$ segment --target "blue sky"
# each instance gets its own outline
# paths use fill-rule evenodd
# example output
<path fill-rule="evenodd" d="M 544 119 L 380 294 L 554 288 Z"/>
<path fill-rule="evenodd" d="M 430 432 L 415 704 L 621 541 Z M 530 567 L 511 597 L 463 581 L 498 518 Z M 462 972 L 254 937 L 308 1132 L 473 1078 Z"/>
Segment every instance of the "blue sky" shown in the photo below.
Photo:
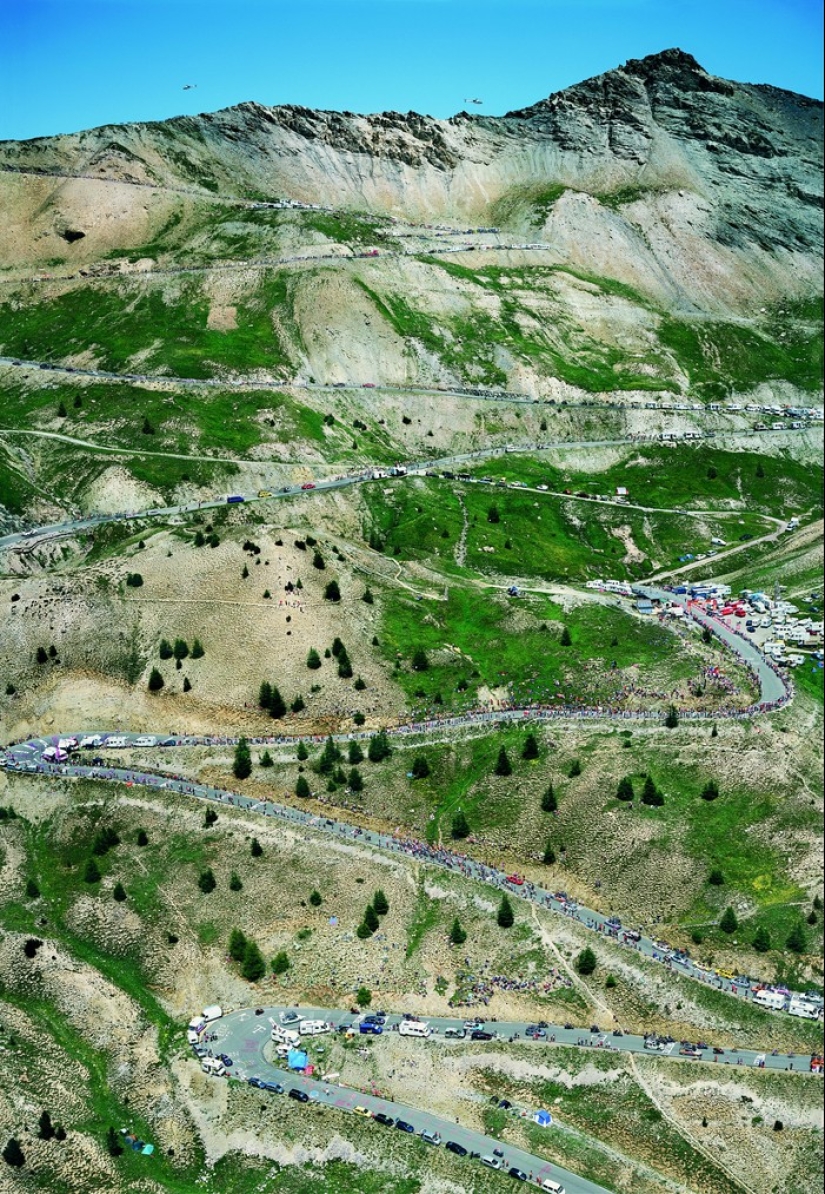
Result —
<path fill-rule="evenodd" d="M 768 83 L 821 98 L 823 69 L 821 0 L 177 0 L 0 0 L 0 138 L 20 139 L 127 121 L 152 120 L 222 108 L 248 99 L 351 111 L 414 110 L 445 118 L 462 109 L 495 115 L 533 103 L 559 89 L 638 57 L 675 45 L 690 53 L 711 73 L 742 81 Z M 464 103 L 473 96 L 484 101 L 479 108 Z"/>

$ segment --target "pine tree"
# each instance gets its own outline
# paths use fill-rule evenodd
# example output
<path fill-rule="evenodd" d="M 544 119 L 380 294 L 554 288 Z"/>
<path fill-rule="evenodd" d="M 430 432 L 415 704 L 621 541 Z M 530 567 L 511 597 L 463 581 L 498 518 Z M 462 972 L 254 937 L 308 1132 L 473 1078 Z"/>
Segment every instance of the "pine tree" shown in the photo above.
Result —
<path fill-rule="evenodd" d="M 230 877 L 229 886 L 230 890 L 237 893 L 243 889 L 243 883 L 239 876 L 236 872 L 232 872 Z"/>
<path fill-rule="evenodd" d="M 167 660 L 173 657 L 173 650 L 171 644 L 164 637 L 160 643 L 158 652 L 161 660 Z"/>
<path fill-rule="evenodd" d="M 654 806 L 659 803 L 659 794 L 656 785 L 651 776 L 648 775 L 645 780 L 642 793 L 641 800 L 644 805 Z"/>
<path fill-rule="evenodd" d="M 205 653 L 204 647 L 198 638 L 195 638 L 193 644 L 191 651 L 191 659 L 197 659 L 203 657 Z"/>
<path fill-rule="evenodd" d="M 678 712 L 675 707 L 676 706 L 671 705 L 665 718 L 664 723 L 665 727 L 670 729 L 678 727 L 679 722 Z"/>
<path fill-rule="evenodd" d="M 514 913 L 510 902 L 507 895 L 503 895 L 497 913 L 497 924 L 503 928 L 508 928 L 512 926 L 514 922 Z"/>
<path fill-rule="evenodd" d="M 262 754 L 259 761 L 259 765 L 263 768 L 268 769 L 274 767 L 274 761 L 268 749 L 266 749 Z"/>
<path fill-rule="evenodd" d="M 230 935 L 228 950 L 230 958 L 237 963 L 243 962 L 247 941 L 245 934 L 240 929 L 233 929 Z"/>
<path fill-rule="evenodd" d="M 308 653 L 307 657 L 306 666 L 311 670 L 318 670 L 322 665 L 322 661 L 318 652 L 315 648 L 311 648 Z"/>
<path fill-rule="evenodd" d="M 297 797 L 302 798 L 309 798 L 311 795 L 311 790 L 308 782 L 304 775 L 299 775 L 296 784 L 295 792 Z"/>
<path fill-rule="evenodd" d="M 156 692 L 161 690 L 164 686 L 164 680 L 161 674 L 157 669 L 153 667 L 148 682 L 148 687 L 149 691 Z"/>
<path fill-rule="evenodd" d="M 556 861 L 556 854 L 552 844 L 548 841 L 545 848 L 542 861 L 547 865 L 553 865 Z"/>
<path fill-rule="evenodd" d="M 356 936 L 361 940 L 365 940 L 372 936 L 373 932 L 366 923 L 362 921 L 356 929 Z"/>
<path fill-rule="evenodd" d="M 241 966 L 241 974 L 248 982 L 258 982 L 266 972 L 266 964 L 259 948 L 253 941 L 247 941 Z"/>
<path fill-rule="evenodd" d="M 619 781 L 616 794 L 616 798 L 621 801 L 629 802 L 634 800 L 635 794 L 632 781 L 628 776 Z"/>
<path fill-rule="evenodd" d="M 285 951 L 279 951 L 272 960 L 271 967 L 273 974 L 277 976 L 284 974 L 290 969 L 291 965 L 288 956 Z"/>
<path fill-rule="evenodd" d="M 723 886 L 725 882 L 724 874 L 720 868 L 713 868 L 708 875 L 708 883 L 714 886 Z"/>
<path fill-rule="evenodd" d="M 356 768 L 352 768 L 346 781 L 349 788 L 353 793 L 358 793 L 364 790 L 364 783 L 362 775 Z"/>
<path fill-rule="evenodd" d="M 553 784 L 550 783 L 542 796 L 541 805 L 541 810 L 545 812 L 555 812 L 558 808 L 558 802 L 554 790 Z"/>
<path fill-rule="evenodd" d="M 368 904 L 365 910 L 363 922 L 374 933 L 380 926 L 380 922 L 377 914 L 372 904 Z"/>
<path fill-rule="evenodd" d="M 48 1110 L 44 1110 L 41 1114 L 37 1134 L 40 1139 L 49 1140 L 55 1136 L 55 1130 Z"/>
<path fill-rule="evenodd" d="M 453 922 L 449 936 L 449 943 L 452 945 L 461 945 L 467 940 L 467 933 L 462 927 L 457 916 Z"/>
<path fill-rule="evenodd" d="M 372 593 L 370 589 L 366 588 L 364 593 L 361 598 L 364 603 L 371 605 L 374 603 L 374 598 Z"/>
<path fill-rule="evenodd" d="M 322 902 L 322 897 L 317 890 L 313 890 L 310 894 L 309 899 L 310 906 L 317 907 L 321 906 Z"/>
<path fill-rule="evenodd" d="M 360 986 L 356 994 L 355 1000 L 358 1005 L 363 1008 L 368 1007 L 372 1001 L 372 994 L 370 990 L 364 986 Z"/>
<path fill-rule="evenodd" d="M 271 683 L 265 680 L 260 685 L 258 701 L 259 707 L 268 711 L 272 698 L 272 688 Z"/>
<path fill-rule="evenodd" d="M 495 776 L 505 777 L 512 774 L 512 768 L 505 747 L 501 746 L 494 771 Z"/>
<path fill-rule="evenodd" d="M 238 742 L 235 751 L 233 765 L 233 775 L 240 780 L 244 780 L 250 776 L 252 769 L 252 760 L 247 740 L 245 737 L 241 737 Z"/>
<path fill-rule="evenodd" d="M 801 920 L 797 920 L 786 940 L 786 947 L 794 953 L 801 954 L 805 952 L 807 944 L 805 929 Z"/>
<path fill-rule="evenodd" d="M 306 706 L 303 698 L 301 694 L 298 694 L 290 706 L 292 713 L 296 714 L 302 712 Z"/>
<path fill-rule="evenodd" d="M 48 655 L 45 649 L 41 646 L 37 647 L 36 656 L 36 662 L 39 664 L 46 664 L 48 661 Z"/>
<path fill-rule="evenodd" d="M 94 884 L 99 882 L 102 876 L 99 868 L 93 857 L 86 862 L 83 875 L 84 882 L 88 884 Z"/>
<path fill-rule="evenodd" d="M 297 748 L 296 755 L 297 759 L 302 762 L 306 760 L 309 756 L 309 752 L 304 742 L 300 741 Z"/>
<path fill-rule="evenodd" d="M 184 677 L 183 682 L 182 689 L 183 693 L 187 693 L 191 691 L 192 686 L 190 681 L 189 681 L 188 677 Z"/>
<path fill-rule="evenodd" d="M 338 674 L 340 678 L 348 679 L 352 677 L 354 673 L 352 665 L 348 655 L 346 651 L 342 651 L 338 658 Z"/>
<path fill-rule="evenodd" d="M 210 867 L 203 871 L 198 878 L 198 886 L 201 892 L 205 894 L 211 893 L 217 886 L 216 880 L 213 872 Z"/>
<path fill-rule="evenodd" d="M 261 857 L 263 854 L 263 848 L 257 838 L 253 838 L 250 846 L 250 850 L 252 857 Z"/>
<path fill-rule="evenodd" d="M 273 719 L 280 719 L 285 716 L 287 709 L 286 703 L 282 697 L 278 688 L 273 685 L 272 687 L 270 700 L 268 708 L 270 715 Z"/>
<path fill-rule="evenodd" d="M 326 566 L 323 557 L 320 552 L 316 550 L 313 557 L 313 566 L 319 570 L 324 570 Z"/>
<path fill-rule="evenodd" d="M 722 931 L 729 935 L 737 931 L 739 923 L 735 913 L 732 907 L 728 906 L 723 914 L 719 923 L 719 926 Z"/>
<path fill-rule="evenodd" d="M 24 1167 L 25 1163 L 25 1156 L 19 1142 L 16 1138 L 12 1137 L 8 1141 L 3 1150 L 2 1156 L 7 1165 L 18 1169 Z"/>
<path fill-rule="evenodd" d="M 423 756 L 419 756 L 414 761 L 412 765 L 412 775 L 414 779 L 418 779 L 427 778 L 431 772 L 427 760 Z"/>
<path fill-rule="evenodd" d="M 582 774 L 582 767 L 579 759 L 573 759 L 568 770 L 568 775 L 570 778 L 574 778 Z"/>
<path fill-rule="evenodd" d="M 564 647 L 568 647 L 572 645 L 572 638 L 569 630 L 567 626 L 564 626 L 560 637 L 560 645 Z"/>
<path fill-rule="evenodd" d="M 113 897 L 116 902 L 124 902 L 127 898 L 127 893 L 122 883 L 118 880 L 113 889 Z"/>
<path fill-rule="evenodd" d="M 752 943 L 753 948 L 758 952 L 765 953 L 771 949 L 771 939 L 768 930 L 763 926 L 759 926 L 756 931 Z"/>
<path fill-rule="evenodd" d="M 385 916 L 389 910 L 389 904 L 386 896 L 382 889 L 377 889 L 373 898 L 372 905 L 378 916 Z"/>
<path fill-rule="evenodd" d="M 451 826 L 451 837 L 455 840 L 461 840 L 467 838 L 470 833 L 470 827 L 462 810 L 458 810 L 452 819 Z"/>
<path fill-rule="evenodd" d="M 189 656 L 189 647 L 185 640 L 179 638 L 175 640 L 173 648 L 173 654 L 176 660 L 182 661 L 185 658 Z"/>
<path fill-rule="evenodd" d="M 386 758 L 391 754 L 391 750 L 386 732 L 382 730 L 371 738 L 368 747 L 368 757 L 371 762 L 379 762 Z"/>
<path fill-rule="evenodd" d="M 351 741 L 348 746 L 348 761 L 351 765 L 355 766 L 363 762 L 364 756 L 363 751 L 357 741 Z"/>
<path fill-rule="evenodd" d="M 576 969 L 579 974 L 585 976 L 592 974 L 596 970 L 597 961 L 595 955 L 591 949 L 588 947 L 581 952 L 576 961 Z"/>
<path fill-rule="evenodd" d="M 341 759 L 341 752 L 334 742 L 332 738 L 328 737 L 325 743 L 324 749 L 319 760 L 318 767 L 321 774 L 331 774 L 336 765 Z"/>
<path fill-rule="evenodd" d="M 324 598 L 329 601 L 338 602 L 341 600 L 341 595 L 338 583 L 334 579 L 325 586 L 324 593 Z"/>
<path fill-rule="evenodd" d="M 535 735 L 530 733 L 525 740 L 522 752 L 522 758 L 526 760 L 533 760 L 539 758 L 539 750 L 537 741 Z"/>
<path fill-rule="evenodd" d="M 710 802 L 716 800 L 720 795 L 718 786 L 715 780 L 710 780 L 704 786 L 700 794 L 702 799 Z"/>
<path fill-rule="evenodd" d="M 25 890 L 27 898 L 34 899 L 39 898 L 41 893 L 38 885 L 34 879 L 29 878 L 27 881 Z"/>
<path fill-rule="evenodd" d="M 149 843 L 148 833 L 143 829 L 139 829 L 137 835 L 136 842 L 139 847 L 146 847 Z"/>
<path fill-rule="evenodd" d="M 426 652 L 423 647 L 418 647 L 414 652 L 411 663 L 413 671 L 421 672 L 429 670 L 429 660 Z"/>
<path fill-rule="evenodd" d="M 120 1156 L 123 1152 L 123 1148 L 119 1135 L 114 1127 L 109 1126 L 106 1137 L 106 1147 L 110 1156 L 115 1157 Z"/>

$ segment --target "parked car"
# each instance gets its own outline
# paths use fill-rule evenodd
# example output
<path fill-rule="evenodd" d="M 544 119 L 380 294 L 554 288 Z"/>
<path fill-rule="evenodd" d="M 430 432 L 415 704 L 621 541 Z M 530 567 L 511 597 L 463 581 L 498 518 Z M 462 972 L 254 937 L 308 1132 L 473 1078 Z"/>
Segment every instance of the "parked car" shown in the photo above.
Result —
<path fill-rule="evenodd" d="M 480 1029 L 476 1029 L 471 1032 L 471 1040 L 476 1041 L 488 1041 L 493 1039 L 493 1034 Z"/>
<path fill-rule="evenodd" d="M 462 1145 L 454 1141 L 447 1141 L 445 1145 L 445 1149 L 461 1157 L 467 1156 L 468 1150 Z"/>
<path fill-rule="evenodd" d="M 498 1170 L 502 1169 L 502 1163 L 499 1159 L 492 1155 L 488 1155 L 480 1157 L 481 1163 L 491 1169 Z"/>
<path fill-rule="evenodd" d="M 354 1113 L 366 1118 L 372 1118 L 373 1114 L 370 1110 L 362 1105 L 356 1105 L 353 1109 Z"/>
<path fill-rule="evenodd" d="M 302 1018 L 298 1012 L 290 1010 L 280 1013 L 279 1018 L 280 1023 L 285 1026 L 299 1022 Z"/>
<path fill-rule="evenodd" d="M 271 1082 L 265 1081 L 261 1083 L 261 1088 L 273 1093 L 282 1094 L 286 1093 L 283 1085 L 277 1082 Z"/>
<path fill-rule="evenodd" d="M 302 1103 L 305 1103 L 309 1101 L 309 1097 L 307 1093 L 297 1088 L 291 1088 L 288 1093 L 288 1097 Z"/>
<path fill-rule="evenodd" d="M 395 1122 L 392 1117 L 382 1112 L 377 1112 L 372 1116 L 375 1122 L 385 1126 L 394 1126 Z"/>
<path fill-rule="evenodd" d="M 307 482 L 302 484 L 301 489 L 305 491 L 307 490 L 311 490 L 315 489 L 315 484 L 311 482 Z"/>
<path fill-rule="evenodd" d="M 512 1178 L 522 1181 L 526 1181 L 528 1176 L 526 1173 L 517 1167 L 513 1166 L 508 1169 L 508 1175 Z"/>
<path fill-rule="evenodd" d="M 413 1134 L 415 1131 L 414 1127 L 408 1122 L 400 1118 L 395 1121 L 395 1128 L 407 1133 Z"/>

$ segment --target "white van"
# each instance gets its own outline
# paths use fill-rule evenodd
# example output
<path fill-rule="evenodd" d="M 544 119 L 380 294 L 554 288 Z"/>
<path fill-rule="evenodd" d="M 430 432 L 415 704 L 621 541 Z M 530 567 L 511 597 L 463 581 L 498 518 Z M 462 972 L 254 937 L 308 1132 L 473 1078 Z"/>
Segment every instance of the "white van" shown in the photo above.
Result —
<path fill-rule="evenodd" d="M 202 1058 L 202 1068 L 203 1072 L 209 1075 L 222 1077 L 227 1075 L 227 1071 L 225 1065 L 219 1058 L 210 1057 Z"/>
<path fill-rule="evenodd" d="M 318 1035 L 330 1032 L 332 1028 L 331 1024 L 321 1020 L 302 1020 L 299 1025 L 299 1032 L 301 1036 L 312 1035 Z"/>
<path fill-rule="evenodd" d="M 421 1038 L 427 1038 L 431 1036 L 433 1031 L 427 1022 L 413 1021 L 404 1021 L 402 1020 L 399 1025 L 399 1035 L 409 1036 Z"/>
<path fill-rule="evenodd" d="M 212 1005 L 204 1009 L 202 1016 L 203 1020 L 207 1022 L 213 1021 L 222 1017 L 223 1013 L 221 1007 L 217 1005 Z"/>
<path fill-rule="evenodd" d="M 552 1192 L 552 1194 L 566 1194 L 565 1188 L 559 1183 L 549 1178 L 545 1178 L 540 1184 L 540 1188 L 543 1190 Z"/>

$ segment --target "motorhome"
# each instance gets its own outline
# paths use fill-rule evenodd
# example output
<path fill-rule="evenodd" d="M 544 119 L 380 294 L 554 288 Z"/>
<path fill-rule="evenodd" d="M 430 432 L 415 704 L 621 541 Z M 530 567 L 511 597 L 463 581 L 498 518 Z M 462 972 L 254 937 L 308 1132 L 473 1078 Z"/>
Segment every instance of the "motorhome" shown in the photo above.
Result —
<path fill-rule="evenodd" d="M 771 1010 L 784 1010 L 786 999 L 785 995 L 779 992 L 763 989 L 758 991 L 754 994 L 753 1001 L 755 1005 Z"/>
<path fill-rule="evenodd" d="M 278 1025 L 274 1025 L 271 1034 L 272 1040 L 288 1046 L 297 1046 L 300 1040 L 300 1036 L 298 1032 Z"/>
<path fill-rule="evenodd" d="M 820 1018 L 823 1010 L 821 1006 L 801 996 L 793 996 L 790 1001 L 787 1010 L 790 1015 L 812 1020 Z"/>
<path fill-rule="evenodd" d="M 423 1038 L 427 1038 L 432 1035 L 433 1029 L 429 1026 L 428 1022 L 410 1020 L 400 1022 L 398 1031 L 400 1035 Z"/>
<path fill-rule="evenodd" d="M 202 1069 L 204 1073 L 214 1076 L 222 1077 L 226 1076 L 227 1070 L 220 1058 L 208 1057 L 202 1059 Z"/>
<path fill-rule="evenodd" d="M 321 1020 L 302 1020 L 299 1025 L 299 1032 L 301 1036 L 316 1035 L 327 1033 L 332 1031 L 332 1025 L 325 1021 Z"/>

